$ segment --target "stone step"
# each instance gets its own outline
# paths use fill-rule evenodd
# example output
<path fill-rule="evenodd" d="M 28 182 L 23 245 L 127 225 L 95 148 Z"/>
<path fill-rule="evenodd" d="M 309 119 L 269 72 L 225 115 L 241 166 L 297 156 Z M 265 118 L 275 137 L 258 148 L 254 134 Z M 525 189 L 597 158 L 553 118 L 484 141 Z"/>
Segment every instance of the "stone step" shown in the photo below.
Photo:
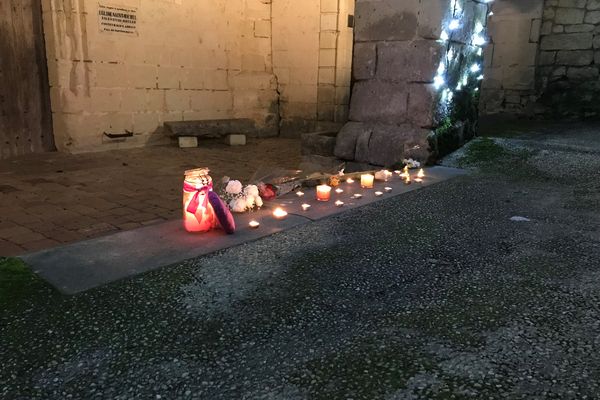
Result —
<path fill-rule="evenodd" d="M 318 132 L 308 133 L 301 135 L 301 147 L 302 155 L 310 156 L 311 155 L 315 155 L 327 157 L 333 157 L 336 144 L 337 131 L 322 131 Z"/>
<path fill-rule="evenodd" d="M 257 132 L 257 128 L 253 119 L 218 119 L 216 120 L 175 121 L 164 123 L 167 133 L 175 137 L 190 136 L 208 138 L 218 138 L 232 134 L 252 134 Z"/>

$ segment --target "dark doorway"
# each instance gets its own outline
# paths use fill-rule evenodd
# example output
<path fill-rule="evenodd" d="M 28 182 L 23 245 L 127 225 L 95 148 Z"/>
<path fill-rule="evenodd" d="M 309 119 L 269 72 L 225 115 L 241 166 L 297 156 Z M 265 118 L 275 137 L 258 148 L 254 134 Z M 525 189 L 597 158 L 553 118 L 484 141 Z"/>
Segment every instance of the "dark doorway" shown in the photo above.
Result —
<path fill-rule="evenodd" d="M 0 159 L 35 152 L 51 151 L 55 149 L 53 140 L 48 77 L 42 22 L 41 0 L 0 0 Z"/>

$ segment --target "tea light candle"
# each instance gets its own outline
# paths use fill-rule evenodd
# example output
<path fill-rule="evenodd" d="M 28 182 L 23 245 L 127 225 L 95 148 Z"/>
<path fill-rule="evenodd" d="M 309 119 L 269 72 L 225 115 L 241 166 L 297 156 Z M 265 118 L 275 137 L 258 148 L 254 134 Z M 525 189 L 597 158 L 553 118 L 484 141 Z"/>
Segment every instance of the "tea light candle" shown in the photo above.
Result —
<path fill-rule="evenodd" d="M 415 178 L 415 182 L 420 183 L 424 182 L 423 181 L 423 179 L 421 178 Z"/>
<path fill-rule="evenodd" d="M 360 199 L 364 196 L 361 194 L 354 194 L 352 197 L 355 199 Z"/>
<path fill-rule="evenodd" d="M 308 211 L 311 207 L 311 205 L 309 204 L 305 204 L 307 203 L 301 205 L 301 206 L 303 210 L 304 211 Z"/>
<path fill-rule="evenodd" d="M 336 207 L 340 207 L 344 206 L 344 202 L 339 200 L 335 202 Z"/>
<path fill-rule="evenodd" d="M 257 221 L 253 220 L 249 222 L 249 227 L 253 229 L 257 229 L 260 225 L 261 224 Z"/>
<path fill-rule="evenodd" d="M 423 178 L 425 177 L 425 174 L 423 169 L 420 169 L 417 175 L 417 177 L 422 179 Z"/>
<path fill-rule="evenodd" d="M 304 196 L 304 192 L 300 191 L 297 191 L 296 194 L 299 198 L 300 197 Z"/>
<path fill-rule="evenodd" d="M 318 186 L 317 187 L 317 200 L 322 201 L 328 201 L 330 200 L 331 192 L 331 187 L 327 185 L 320 185 Z"/>
<path fill-rule="evenodd" d="M 392 192 L 393 188 L 391 187 L 386 187 L 385 186 L 384 191 L 388 193 L 391 192 Z"/>
<path fill-rule="evenodd" d="M 338 188 L 335 190 L 337 194 L 340 194 L 344 192 L 344 190 L 340 188 Z"/>
<path fill-rule="evenodd" d="M 408 166 L 405 166 L 402 171 L 400 175 L 398 175 L 402 178 L 405 178 L 409 176 L 410 175 L 409 172 Z"/>
<path fill-rule="evenodd" d="M 379 197 L 383 196 L 384 193 L 380 191 L 377 191 L 373 194 L 375 194 L 375 196 Z"/>
<path fill-rule="evenodd" d="M 361 186 L 364 188 L 370 189 L 373 188 L 374 182 L 374 175 L 370 174 L 364 174 L 362 175 L 361 176 Z"/>
<path fill-rule="evenodd" d="M 288 214 L 286 211 L 279 207 L 273 211 L 273 216 L 277 219 L 284 219 Z"/>
<path fill-rule="evenodd" d="M 345 181 L 350 184 L 351 184 L 355 182 L 354 179 L 350 178 L 349 178 Z"/>

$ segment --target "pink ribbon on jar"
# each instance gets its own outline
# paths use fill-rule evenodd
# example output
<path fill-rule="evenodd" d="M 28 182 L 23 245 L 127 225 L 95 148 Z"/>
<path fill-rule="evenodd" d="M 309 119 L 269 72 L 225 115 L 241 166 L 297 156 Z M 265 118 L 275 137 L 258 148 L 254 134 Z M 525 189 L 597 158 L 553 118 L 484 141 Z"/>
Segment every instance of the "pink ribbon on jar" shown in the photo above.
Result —
<path fill-rule="evenodd" d="M 212 185 L 205 185 L 198 188 L 185 182 L 183 188 L 185 192 L 190 193 L 195 193 L 192 199 L 187 206 L 186 211 L 195 215 L 200 205 L 199 197 L 202 193 L 205 197 L 202 206 L 204 208 L 206 208 L 208 203 L 208 192 L 212 190 Z"/>

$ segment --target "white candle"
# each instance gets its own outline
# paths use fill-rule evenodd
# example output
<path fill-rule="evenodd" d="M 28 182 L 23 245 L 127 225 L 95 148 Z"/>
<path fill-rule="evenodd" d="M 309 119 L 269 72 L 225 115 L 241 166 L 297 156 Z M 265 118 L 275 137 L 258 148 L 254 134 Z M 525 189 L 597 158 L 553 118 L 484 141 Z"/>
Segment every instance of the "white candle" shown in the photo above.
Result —
<path fill-rule="evenodd" d="M 377 191 L 373 194 L 378 197 L 383 196 L 384 193 L 380 191 Z"/>
<path fill-rule="evenodd" d="M 299 198 L 300 197 L 304 196 L 304 192 L 300 191 L 297 191 L 296 194 Z"/>
<path fill-rule="evenodd" d="M 420 183 L 424 182 L 423 181 L 423 179 L 421 178 L 415 178 L 415 182 Z"/>
<path fill-rule="evenodd" d="M 261 224 L 257 221 L 253 220 L 249 222 L 249 227 L 253 229 L 255 229 L 259 227 L 260 225 Z"/>
<path fill-rule="evenodd" d="M 344 202 L 339 200 L 335 202 L 335 204 L 337 207 L 341 207 L 344 206 Z"/>
<path fill-rule="evenodd" d="M 350 178 L 349 178 L 345 181 L 350 184 L 354 183 L 354 179 Z"/>
<path fill-rule="evenodd" d="M 307 203 L 301 205 L 301 206 L 303 210 L 304 211 L 308 211 L 311 207 L 311 205 L 309 204 L 305 204 Z"/>
<path fill-rule="evenodd" d="M 340 194 L 344 192 L 344 190 L 340 188 L 338 188 L 335 190 L 337 194 Z"/>
<path fill-rule="evenodd" d="M 352 197 L 355 199 L 360 199 L 364 196 L 361 194 L 354 194 Z"/>
<path fill-rule="evenodd" d="M 328 201 L 330 200 L 331 192 L 331 187 L 327 185 L 320 185 L 318 186 L 317 187 L 317 200 L 322 201 Z"/>
<path fill-rule="evenodd" d="M 374 180 L 374 175 L 370 174 L 364 174 L 362 175 L 361 176 L 361 186 L 364 188 L 370 189 L 373 188 Z"/>
<path fill-rule="evenodd" d="M 393 188 L 391 187 L 386 187 L 385 186 L 384 191 L 390 193 L 388 192 L 392 192 Z"/>
<path fill-rule="evenodd" d="M 277 219 L 284 219 L 288 214 L 286 211 L 279 207 L 273 211 L 273 216 Z"/>

